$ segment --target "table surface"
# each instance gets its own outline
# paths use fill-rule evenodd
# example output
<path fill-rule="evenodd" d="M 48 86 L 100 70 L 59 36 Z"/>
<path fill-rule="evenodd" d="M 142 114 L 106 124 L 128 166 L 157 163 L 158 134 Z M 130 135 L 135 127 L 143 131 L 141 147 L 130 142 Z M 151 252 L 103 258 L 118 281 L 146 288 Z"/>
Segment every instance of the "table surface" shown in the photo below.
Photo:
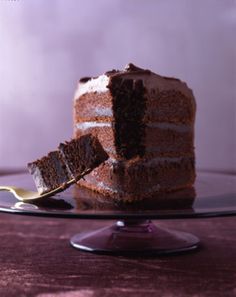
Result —
<path fill-rule="evenodd" d="M 0 213 L 0 295 L 4 297 L 13 296 L 61 296 L 95 297 L 102 296 L 136 296 L 152 296 L 177 297 L 192 296 L 196 297 L 211 296 L 236 296 L 236 226 L 234 217 L 205 219 L 195 219 L 154 222 L 163 226 L 193 233 L 201 239 L 202 247 L 198 251 L 176 256 L 153 257 L 145 258 L 99 255 L 78 251 L 70 246 L 69 239 L 73 234 L 98 228 L 114 223 L 107 221 L 97 221 L 62 219 L 55 219 L 24 216 Z"/>

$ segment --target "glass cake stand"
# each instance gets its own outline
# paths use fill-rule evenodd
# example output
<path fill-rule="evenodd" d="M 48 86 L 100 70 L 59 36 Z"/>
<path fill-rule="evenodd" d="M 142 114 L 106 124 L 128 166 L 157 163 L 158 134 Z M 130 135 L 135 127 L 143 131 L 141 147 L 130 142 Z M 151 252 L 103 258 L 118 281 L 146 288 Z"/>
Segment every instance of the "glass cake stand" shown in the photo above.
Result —
<path fill-rule="evenodd" d="M 67 190 L 50 198 L 44 199 L 36 203 L 25 203 L 17 201 L 11 193 L 7 192 L 0 192 L 0 211 L 15 214 L 50 217 L 60 218 L 81 219 L 108 220 L 113 219 L 118 221 L 113 225 L 105 227 L 101 229 L 76 235 L 71 238 L 70 242 L 72 246 L 81 250 L 98 253 L 121 254 L 147 254 L 154 253 L 158 255 L 162 255 L 183 252 L 198 249 L 200 241 L 196 236 L 185 232 L 167 229 L 154 225 L 151 220 L 207 218 L 209 217 L 228 216 L 236 214 L 236 176 L 216 173 L 198 172 L 195 187 L 186 191 L 180 191 L 147 201 L 129 204 L 129 203 L 114 202 L 86 189 L 73 186 Z M 35 188 L 33 183 L 32 178 L 28 173 L 5 176 L 0 178 L 0 185 L 6 185 L 22 187 L 31 190 Z M 190 202 L 188 206 L 180 203 L 186 198 Z M 170 203 L 171 206 L 176 205 L 176 209 L 167 205 L 170 200 L 175 199 L 175 203 Z M 155 202 L 157 198 L 165 204 L 160 205 Z"/>

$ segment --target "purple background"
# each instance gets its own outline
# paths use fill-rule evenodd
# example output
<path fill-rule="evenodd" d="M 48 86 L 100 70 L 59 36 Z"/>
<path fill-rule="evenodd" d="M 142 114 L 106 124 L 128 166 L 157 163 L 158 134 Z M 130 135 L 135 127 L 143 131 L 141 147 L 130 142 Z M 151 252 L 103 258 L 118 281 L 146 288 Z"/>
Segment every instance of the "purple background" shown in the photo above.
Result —
<path fill-rule="evenodd" d="M 186 81 L 193 90 L 197 101 L 196 143 L 198 167 L 225 170 L 236 170 L 236 64 L 235 28 L 236 22 L 236 2 L 232 0 L 204 0 L 200 1 L 190 0 L 86 0 L 33 0 L 6 1 L 0 0 L 0 7 L 0 167 L 20 167 L 55 148 L 59 142 L 70 138 L 72 134 L 72 99 L 78 79 L 82 76 L 98 75 L 111 68 L 121 68 L 130 61 L 139 66 L 150 69 L 163 75 L 174 76 Z"/>

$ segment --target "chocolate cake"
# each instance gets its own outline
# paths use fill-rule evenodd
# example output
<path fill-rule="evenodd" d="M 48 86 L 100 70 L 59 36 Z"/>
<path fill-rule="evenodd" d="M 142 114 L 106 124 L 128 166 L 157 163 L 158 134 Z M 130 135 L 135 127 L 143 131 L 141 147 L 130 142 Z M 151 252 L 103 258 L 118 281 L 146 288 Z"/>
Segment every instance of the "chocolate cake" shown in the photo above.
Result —
<path fill-rule="evenodd" d="M 74 139 L 69 142 L 61 143 L 56 151 L 51 152 L 46 156 L 41 159 L 28 164 L 28 169 L 32 175 L 39 193 L 41 194 L 46 193 L 66 183 L 72 179 L 78 180 L 83 174 L 83 176 L 105 161 L 108 157 L 107 153 L 104 150 L 96 137 L 95 137 L 90 134 L 86 134 L 77 139 Z"/>
<path fill-rule="evenodd" d="M 192 186 L 195 179 L 194 132 L 194 126 L 196 106 L 194 97 L 192 92 L 185 83 L 175 78 L 161 76 L 150 71 L 139 68 L 129 63 L 123 71 L 115 70 L 110 71 L 98 77 L 81 79 L 74 97 L 74 137 L 78 138 L 88 132 L 97 137 L 109 156 L 109 159 L 80 181 L 79 184 L 115 199 L 130 201 L 154 197 L 159 193 L 177 190 Z"/>

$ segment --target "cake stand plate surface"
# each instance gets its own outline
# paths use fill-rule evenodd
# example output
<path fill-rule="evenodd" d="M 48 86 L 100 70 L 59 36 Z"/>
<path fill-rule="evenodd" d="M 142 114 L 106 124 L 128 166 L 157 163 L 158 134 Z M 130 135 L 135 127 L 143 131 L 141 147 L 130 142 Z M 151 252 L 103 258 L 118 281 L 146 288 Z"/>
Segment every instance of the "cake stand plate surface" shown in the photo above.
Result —
<path fill-rule="evenodd" d="M 0 211 L 16 214 L 26 215 L 83 219 L 113 219 L 118 220 L 114 225 L 90 232 L 75 235 L 71 239 L 71 245 L 76 248 L 86 251 L 100 253 L 125 254 L 148 254 L 153 253 L 161 255 L 190 251 L 199 247 L 199 239 L 195 236 L 191 234 L 174 230 L 170 230 L 158 227 L 151 222 L 151 219 L 163 219 L 203 218 L 218 216 L 227 216 L 236 214 L 236 176 L 223 174 L 214 173 L 198 172 L 195 187 L 183 192 L 183 190 L 147 201 L 132 203 L 115 202 L 91 191 L 77 186 L 73 186 L 64 192 L 56 195 L 51 198 L 43 199 L 35 203 L 25 203 L 17 201 L 11 193 L 7 192 L 0 192 Z M 21 187 L 31 190 L 35 189 L 31 176 L 28 174 L 19 174 L 0 177 L 0 185 L 5 185 Z M 163 203 L 157 204 L 157 199 Z"/>

